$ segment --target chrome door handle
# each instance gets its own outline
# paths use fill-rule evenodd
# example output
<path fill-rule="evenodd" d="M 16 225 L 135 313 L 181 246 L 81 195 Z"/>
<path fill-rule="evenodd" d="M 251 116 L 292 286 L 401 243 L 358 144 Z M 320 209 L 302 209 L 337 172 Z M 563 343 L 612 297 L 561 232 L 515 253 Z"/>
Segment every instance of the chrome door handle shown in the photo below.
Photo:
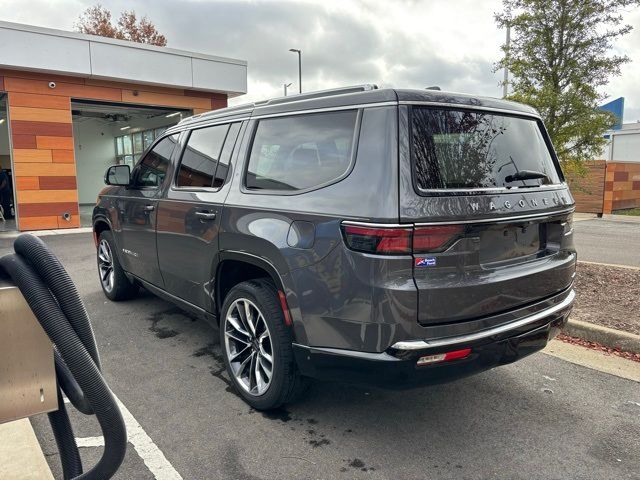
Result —
<path fill-rule="evenodd" d="M 194 214 L 202 220 L 206 220 L 208 221 L 215 220 L 216 216 L 216 213 L 212 212 L 197 212 Z"/>
<path fill-rule="evenodd" d="M 149 212 L 154 210 L 155 208 L 155 206 L 153 205 L 145 205 L 144 208 L 145 211 Z"/>

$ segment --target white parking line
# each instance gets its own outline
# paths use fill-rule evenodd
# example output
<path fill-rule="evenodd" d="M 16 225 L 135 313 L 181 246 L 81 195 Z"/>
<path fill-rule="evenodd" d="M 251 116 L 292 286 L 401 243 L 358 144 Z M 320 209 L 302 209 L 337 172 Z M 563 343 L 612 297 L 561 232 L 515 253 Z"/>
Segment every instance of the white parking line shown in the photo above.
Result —
<path fill-rule="evenodd" d="M 166 458 L 163 453 L 148 435 L 126 407 L 114 393 L 114 397 L 122 414 L 127 431 L 128 440 L 132 445 L 149 470 L 157 480 L 182 480 L 183 478 L 174 468 Z M 98 447 L 104 445 L 104 440 L 102 436 L 97 437 L 92 437 L 76 438 L 77 447 Z M 65 403 L 69 402 L 65 397 Z"/>

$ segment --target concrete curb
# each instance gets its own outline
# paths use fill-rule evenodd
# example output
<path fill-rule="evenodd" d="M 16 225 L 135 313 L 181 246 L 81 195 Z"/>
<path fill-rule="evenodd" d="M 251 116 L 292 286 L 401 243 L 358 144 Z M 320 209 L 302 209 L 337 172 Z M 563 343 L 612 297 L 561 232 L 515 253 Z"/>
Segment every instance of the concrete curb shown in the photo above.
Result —
<path fill-rule="evenodd" d="M 93 231 L 92 227 L 79 227 L 81 228 L 58 229 L 46 230 L 26 231 L 22 231 L 0 232 L 0 239 L 9 239 L 16 238 L 23 233 L 29 233 L 39 237 L 43 236 L 64 235 L 73 234 L 90 233 Z"/>
<path fill-rule="evenodd" d="M 635 353 L 640 353 L 640 335 L 630 333 L 578 320 L 570 319 L 569 320 L 563 331 L 567 335 L 580 338 L 587 341 L 596 342 L 611 348 L 618 348 L 625 351 Z"/>

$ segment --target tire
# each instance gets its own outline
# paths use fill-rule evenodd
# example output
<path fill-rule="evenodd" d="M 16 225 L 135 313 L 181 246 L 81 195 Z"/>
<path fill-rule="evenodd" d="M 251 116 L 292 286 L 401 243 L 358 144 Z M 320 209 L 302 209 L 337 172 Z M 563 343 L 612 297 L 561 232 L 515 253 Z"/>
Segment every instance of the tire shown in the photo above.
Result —
<path fill-rule="evenodd" d="M 129 299 L 135 296 L 139 289 L 138 285 L 130 281 L 126 275 L 120 264 L 112 233 L 108 229 L 101 233 L 99 237 L 96 257 L 97 261 L 99 278 L 102 289 L 106 297 L 113 301 L 119 301 Z"/>
<path fill-rule="evenodd" d="M 291 329 L 285 325 L 283 313 L 277 295 L 277 291 L 269 279 L 258 279 L 240 283 L 233 288 L 226 297 L 223 305 L 220 323 L 220 341 L 227 372 L 238 394 L 252 407 L 258 410 L 266 410 L 275 409 L 298 398 L 306 388 L 309 380 L 299 374 L 293 355 Z M 246 307 L 250 311 L 249 318 L 254 321 L 247 322 Z M 271 378 L 267 373 L 271 366 Z"/>

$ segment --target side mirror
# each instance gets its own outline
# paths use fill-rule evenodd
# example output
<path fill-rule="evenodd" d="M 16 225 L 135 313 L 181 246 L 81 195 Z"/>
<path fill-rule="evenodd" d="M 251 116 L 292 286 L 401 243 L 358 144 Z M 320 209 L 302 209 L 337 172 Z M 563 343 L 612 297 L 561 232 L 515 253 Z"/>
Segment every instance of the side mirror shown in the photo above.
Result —
<path fill-rule="evenodd" d="M 113 165 L 108 168 L 105 174 L 104 181 L 106 185 L 123 186 L 130 186 L 130 169 L 129 165 Z"/>

